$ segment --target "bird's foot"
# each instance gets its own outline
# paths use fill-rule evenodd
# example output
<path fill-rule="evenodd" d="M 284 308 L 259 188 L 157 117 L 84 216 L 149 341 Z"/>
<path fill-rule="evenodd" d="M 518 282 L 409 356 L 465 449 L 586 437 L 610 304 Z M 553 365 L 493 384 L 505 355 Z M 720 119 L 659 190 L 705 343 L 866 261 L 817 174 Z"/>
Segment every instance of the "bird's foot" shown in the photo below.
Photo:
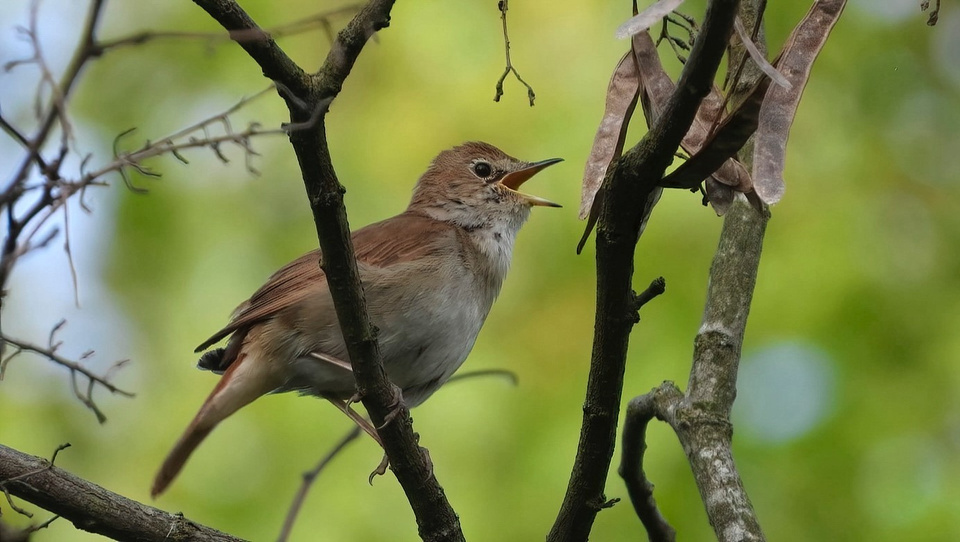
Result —
<path fill-rule="evenodd" d="M 373 481 L 376 476 L 381 476 L 385 474 L 387 469 L 389 465 L 389 458 L 385 453 L 383 457 L 379 464 L 370 474 L 368 478 L 368 482 L 372 487 Z"/>
<path fill-rule="evenodd" d="M 405 406 L 403 402 L 402 395 L 398 388 L 394 388 L 395 392 L 392 399 L 392 402 L 389 406 L 388 413 L 384 416 L 383 423 L 377 427 L 377 430 L 381 430 L 388 426 L 401 412 Z"/>

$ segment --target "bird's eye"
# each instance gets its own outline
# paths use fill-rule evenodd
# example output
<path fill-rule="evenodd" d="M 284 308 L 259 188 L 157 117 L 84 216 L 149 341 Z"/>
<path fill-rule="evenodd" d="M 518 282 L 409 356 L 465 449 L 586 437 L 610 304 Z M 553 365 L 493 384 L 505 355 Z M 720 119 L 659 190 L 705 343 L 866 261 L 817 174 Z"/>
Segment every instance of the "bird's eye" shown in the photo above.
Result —
<path fill-rule="evenodd" d="M 490 164 L 482 161 L 477 161 L 479 162 L 474 163 L 472 167 L 473 172 L 480 178 L 486 178 L 490 176 L 492 172 L 492 168 Z"/>

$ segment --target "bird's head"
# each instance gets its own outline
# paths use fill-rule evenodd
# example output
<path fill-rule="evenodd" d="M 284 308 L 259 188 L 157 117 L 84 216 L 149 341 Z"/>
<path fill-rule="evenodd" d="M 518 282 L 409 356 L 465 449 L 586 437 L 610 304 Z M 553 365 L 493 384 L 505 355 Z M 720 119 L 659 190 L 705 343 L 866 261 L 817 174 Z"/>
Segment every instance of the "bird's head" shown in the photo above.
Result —
<path fill-rule="evenodd" d="M 539 197 L 519 192 L 520 186 L 539 171 L 562 160 L 557 158 L 534 162 L 525 162 L 512 157 L 492 145 L 481 142 L 469 142 L 441 152 L 432 162 L 415 187 L 409 209 L 423 212 L 436 219 L 456 223 L 466 228 L 480 227 L 504 220 L 519 225 L 525 220 L 532 206 L 560 207 L 560 205 Z"/>

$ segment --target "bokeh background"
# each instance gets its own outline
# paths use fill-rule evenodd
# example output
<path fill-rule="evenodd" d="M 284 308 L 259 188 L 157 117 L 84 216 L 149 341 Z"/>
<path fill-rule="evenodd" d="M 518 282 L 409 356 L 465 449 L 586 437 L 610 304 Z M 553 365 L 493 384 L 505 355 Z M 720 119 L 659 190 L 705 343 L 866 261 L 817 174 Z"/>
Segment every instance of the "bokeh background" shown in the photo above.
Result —
<path fill-rule="evenodd" d="M 960 5 L 944 1 L 939 25 L 930 29 L 914 0 L 852 0 L 816 65 L 789 141 L 786 198 L 774 208 L 745 344 L 735 421 L 737 462 L 767 535 L 773 540 L 960 540 L 960 198 Z M 518 374 L 519 387 L 493 377 L 453 383 L 415 411 L 416 426 L 470 540 L 542 540 L 560 505 L 577 443 L 592 332 L 595 279 L 592 242 L 579 258 L 573 250 L 584 225 L 576 219 L 580 174 L 602 112 L 606 80 L 626 46 L 612 32 L 629 14 L 629 2 L 513 2 L 509 13 L 514 64 L 537 91 L 536 107 L 528 107 L 524 89 L 510 78 L 502 102 L 493 103 L 494 83 L 504 66 L 496 1 L 397 2 L 390 27 L 365 49 L 328 118 L 328 135 L 338 173 L 346 186 L 350 221 L 356 228 L 403 210 L 413 183 L 437 151 L 468 139 L 487 140 L 524 159 L 566 158 L 530 183 L 527 190 L 564 204 L 564 210 L 536 209 L 518 241 L 511 273 L 464 370 L 507 368 Z M 167 157 L 151 163 L 162 179 L 132 178 L 150 194 L 135 195 L 120 183 L 88 192 L 92 215 L 71 206 L 71 238 L 79 279 L 79 308 L 75 304 L 68 263 L 58 243 L 18 264 L 11 283 L 3 331 L 41 344 L 56 321 L 67 318 L 62 354 L 97 350 L 89 365 L 103 371 L 119 358 L 133 361 L 115 377 L 136 399 L 97 395 L 110 421 L 103 425 L 72 396 L 66 371 L 25 355 L 11 362 L 0 386 L 0 443 L 43 457 L 70 441 L 57 465 L 124 495 L 149 503 L 149 482 L 160 461 L 214 384 L 215 376 L 195 370 L 193 347 L 223 324 L 231 310 L 279 266 L 317 244 L 293 153 L 282 135 L 255 140 L 257 177 L 245 169 L 243 152 L 227 147 L 227 166 L 206 150 L 188 152 L 189 166 Z M 264 398 L 224 423 L 197 452 L 170 491 L 153 504 L 250 540 L 274 540 L 302 474 L 351 426 L 325 402 L 286 395 Z M 132 126 L 139 130 L 124 143 L 131 148 L 220 112 L 266 86 L 257 66 L 234 44 L 179 38 L 112 52 L 88 68 L 70 105 L 80 148 L 98 165 L 110 160 L 113 137 Z M 663 274 L 668 293 L 647 306 L 632 337 L 625 400 L 670 379 L 685 385 L 720 221 L 689 192 L 666 193 L 640 242 L 636 264 L 637 287 Z M 324 472 L 305 503 L 292 540 L 415 541 L 417 526 L 393 476 L 365 482 L 381 455 L 372 441 L 357 441 Z M 685 540 L 708 540 L 712 535 L 682 451 L 668 428 L 651 428 L 646 467 L 663 510 Z M 192 3 L 119 0 L 108 3 L 101 36 L 110 39 L 142 30 L 219 31 L 217 25 Z M 81 25 L 86 2 L 44 0 L 39 14 L 43 50 L 56 73 L 65 66 Z M 23 67 L 0 74 L 0 100 L 4 114 L 29 127 L 36 70 Z M 243 1 L 243 5 L 264 26 L 281 24 L 343 3 Z M 14 28 L 27 22 L 26 0 L 0 4 L 0 62 L 32 54 Z M 599 514 L 592 539 L 613 541 L 645 538 L 628 501 Z M 770 2 L 768 40 L 776 50 L 810 3 Z M 318 31 L 279 41 L 303 67 L 318 67 L 329 45 Z M 283 103 L 272 94 L 239 113 L 235 128 L 254 120 L 273 128 L 285 120 Z M 34 537 L 39 541 L 97 540 L 61 519 Z M 8 179 L 22 151 L 6 137 L 0 139 L 0 178 Z M 607 483 L 607 497 L 628 499 L 614 468 Z M 4 521 L 25 523 L 0 499 Z M 685 11 L 702 18 L 703 2 L 689 1 Z M 645 128 L 639 120 L 630 133 L 635 142 Z"/>

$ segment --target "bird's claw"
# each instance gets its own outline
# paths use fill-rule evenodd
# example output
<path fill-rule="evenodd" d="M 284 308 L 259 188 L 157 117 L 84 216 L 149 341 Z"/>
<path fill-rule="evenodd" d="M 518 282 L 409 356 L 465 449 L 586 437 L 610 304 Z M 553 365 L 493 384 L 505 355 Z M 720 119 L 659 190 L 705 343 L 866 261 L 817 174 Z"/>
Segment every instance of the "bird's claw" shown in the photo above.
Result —
<path fill-rule="evenodd" d="M 379 464 L 370 474 L 368 478 L 368 482 L 372 487 L 373 481 L 376 476 L 384 475 L 389 465 L 389 458 L 385 453 L 383 457 Z"/>
<path fill-rule="evenodd" d="M 388 413 L 384 416 L 383 423 L 375 428 L 379 431 L 386 427 L 399 415 L 404 405 L 401 394 L 399 392 L 394 394 L 392 403 L 389 407 Z"/>

